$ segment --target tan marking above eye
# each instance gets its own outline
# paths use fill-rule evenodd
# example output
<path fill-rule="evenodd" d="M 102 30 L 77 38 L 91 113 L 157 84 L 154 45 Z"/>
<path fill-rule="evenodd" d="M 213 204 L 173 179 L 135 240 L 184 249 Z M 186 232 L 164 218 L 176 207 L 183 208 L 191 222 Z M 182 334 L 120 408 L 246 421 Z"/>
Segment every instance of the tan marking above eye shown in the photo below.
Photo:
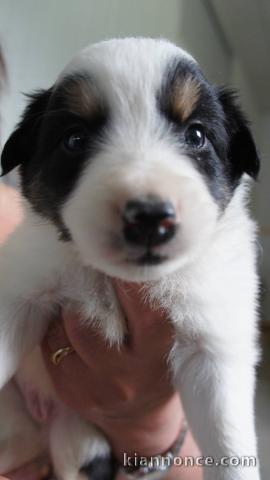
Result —
<path fill-rule="evenodd" d="M 178 79 L 173 87 L 173 91 L 171 101 L 171 105 L 173 113 L 175 116 L 179 117 L 179 120 L 184 121 L 191 115 L 195 108 L 198 102 L 200 94 L 200 86 L 197 80 L 194 77 L 190 76 L 185 79 Z"/>
<path fill-rule="evenodd" d="M 82 76 L 75 77 L 68 80 L 64 87 L 64 94 L 66 98 L 66 102 L 69 109 L 74 113 L 83 117 L 95 116 L 100 112 L 102 108 L 102 104 L 99 92 L 98 92 L 96 87 L 90 79 L 81 75 Z"/>

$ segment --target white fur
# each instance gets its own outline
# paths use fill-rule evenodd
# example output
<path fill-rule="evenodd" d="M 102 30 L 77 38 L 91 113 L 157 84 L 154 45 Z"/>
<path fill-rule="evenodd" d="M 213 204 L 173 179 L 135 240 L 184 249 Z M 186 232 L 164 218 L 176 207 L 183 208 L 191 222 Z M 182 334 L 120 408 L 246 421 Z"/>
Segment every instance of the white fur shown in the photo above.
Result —
<path fill-rule="evenodd" d="M 63 218 L 72 235 L 73 244 L 59 242 L 55 227 L 26 208 L 26 220 L 0 252 L 0 388 L 13 376 L 25 356 L 40 342 L 54 309 L 64 304 L 79 310 L 86 322 L 99 318 L 98 326 L 109 342 L 121 344 L 125 328 L 108 276 L 116 276 L 128 280 L 145 281 L 145 294 L 154 305 L 164 307 L 175 328 L 176 341 L 170 356 L 175 385 L 180 392 L 189 424 L 204 455 L 219 457 L 234 455 L 256 455 L 253 403 L 254 387 L 254 367 L 257 361 L 256 326 L 257 279 L 255 264 L 255 228 L 247 213 L 246 198 L 247 185 L 245 181 L 238 187 L 224 214 L 220 216 L 218 206 L 210 194 L 203 177 L 199 174 L 186 156 L 177 151 L 173 135 L 154 111 L 153 92 L 161 82 L 166 62 L 175 55 L 188 55 L 168 42 L 137 39 L 104 42 L 86 49 L 71 62 L 58 81 L 69 72 L 88 69 L 97 81 L 114 114 L 114 128 L 107 151 L 102 150 L 86 168 L 82 177 L 63 208 Z M 137 252 L 126 247 L 118 234 L 121 229 L 121 210 L 127 200 L 149 192 L 171 200 L 175 206 L 182 229 L 171 243 L 158 247 L 158 251 L 169 256 L 168 262 L 154 267 L 141 267 L 126 261 L 137 256 Z M 108 447 L 100 434 L 65 408 L 51 428 L 51 443 L 55 468 L 58 476 L 64 480 L 76 478 L 80 466 L 98 453 L 105 455 Z M 205 468 L 205 480 L 259 480 L 258 468 L 236 467 Z M 33 371 L 20 369 L 20 381 L 35 381 Z M 0 453 L 0 472 L 5 470 L 5 452 Z M 63 462 L 60 452 L 67 450 L 72 452 Z M 85 455 L 85 442 L 89 442 L 92 446 Z M 51 390 L 41 394 L 55 396 Z M 76 432 L 76 443 L 70 443 Z"/>

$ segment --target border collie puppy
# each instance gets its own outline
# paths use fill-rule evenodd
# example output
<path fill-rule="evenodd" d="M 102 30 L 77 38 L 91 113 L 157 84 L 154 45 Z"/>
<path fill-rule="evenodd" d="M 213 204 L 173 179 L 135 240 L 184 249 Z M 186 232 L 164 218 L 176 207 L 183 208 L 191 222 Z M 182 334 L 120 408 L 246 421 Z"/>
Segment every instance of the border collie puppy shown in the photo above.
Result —
<path fill-rule="evenodd" d="M 5 145 L 2 155 L 2 171 L 4 175 L 19 165 L 22 192 L 25 200 L 26 219 L 0 251 L 0 389 L 19 371 L 20 382 L 29 382 L 44 396 L 55 397 L 37 350 L 51 317 L 63 305 L 79 311 L 84 322 L 95 323 L 109 343 L 121 345 L 126 329 L 111 283 L 111 277 L 144 283 L 145 293 L 153 304 L 165 310 L 175 329 L 175 344 L 169 356 L 175 388 L 180 392 L 188 422 L 204 456 L 212 456 L 217 463 L 224 457 L 257 456 L 253 404 L 255 377 L 254 370 L 257 360 L 257 314 L 258 280 L 256 272 L 256 228 L 246 208 L 250 182 L 258 175 L 259 163 L 251 132 L 232 92 L 209 84 L 196 62 L 190 55 L 167 41 L 131 38 L 106 41 L 86 48 L 71 61 L 51 88 L 32 95 L 21 121 Z M 62 406 L 50 427 L 49 444 L 56 476 L 64 480 L 74 480 L 80 476 L 80 468 L 95 459 L 108 457 L 110 449 L 102 433 Z M 215 466 L 205 468 L 204 478 L 208 480 L 259 480 L 258 467 Z M 3 388 L 0 417 L 11 446 L 19 426 L 7 412 L 11 402 Z M 7 471 L 15 454 L 2 448 L 7 440 L 1 432 L 0 471 Z"/>

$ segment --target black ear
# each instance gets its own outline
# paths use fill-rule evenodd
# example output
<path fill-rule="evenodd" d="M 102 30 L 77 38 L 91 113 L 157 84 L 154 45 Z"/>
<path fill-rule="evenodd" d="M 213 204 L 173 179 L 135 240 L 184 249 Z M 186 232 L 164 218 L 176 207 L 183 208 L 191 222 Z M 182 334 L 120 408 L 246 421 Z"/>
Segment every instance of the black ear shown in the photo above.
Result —
<path fill-rule="evenodd" d="M 47 90 L 41 90 L 29 95 L 30 101 L 23 114 L 22 119 L 15 130 L 7 141 L 2 152 L 1 158 L 2 176 L 8 173 L 17 166 L 25 163 L 30 160 L 35 150 L 40 126 L 50 98 L 52 89 Z"/>
<path fill-rule="evenodd" d="M 258 175 L 260 167 L 260 163 L 258 154 L 254 140 L 248 122 L 243 113 L 239 104 L 236 92 L 225 88 L 218 88 L 218 96 L 223 108 L 225 114 L 226 128 L 229 138 L 229 148 L 228 153 L 230 165 L 232 169 L 232 173 L 236 178 L 240 178 L 244 172 L 253 178 L 256 179 Z"/>

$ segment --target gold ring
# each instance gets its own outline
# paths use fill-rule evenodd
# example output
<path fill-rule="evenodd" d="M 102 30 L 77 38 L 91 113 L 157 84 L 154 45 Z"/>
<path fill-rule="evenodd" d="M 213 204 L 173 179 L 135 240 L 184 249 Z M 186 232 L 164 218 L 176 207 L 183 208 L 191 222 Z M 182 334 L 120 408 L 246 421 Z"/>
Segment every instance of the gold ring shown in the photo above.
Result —
<path fill-rule="evenodd" d="M 63 359 L 68 355 L 74 352 L 74 350 L 71 346 L 67 346 L 67 347 L 60 348 L 53 353 L 50 358 L 51 362 L 55 365 L 58 366 Z"/>

